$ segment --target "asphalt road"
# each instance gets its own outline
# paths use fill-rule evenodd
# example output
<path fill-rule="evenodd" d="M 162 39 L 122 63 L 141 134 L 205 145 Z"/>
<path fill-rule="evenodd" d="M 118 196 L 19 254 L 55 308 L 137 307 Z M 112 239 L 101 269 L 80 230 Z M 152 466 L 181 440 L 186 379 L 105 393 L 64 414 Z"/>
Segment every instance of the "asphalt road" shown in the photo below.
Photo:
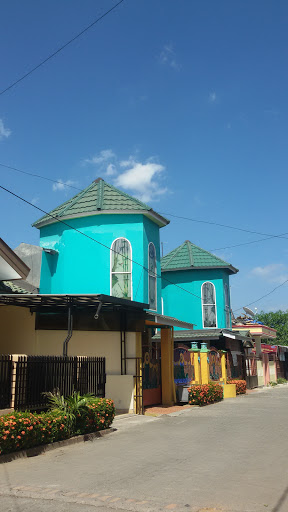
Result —
<path fill-rule="evenodd" d="M 115 421 L 116 432 L 94 441 L 58 449 L 36 457 L 18 460 L 0 465 L 0 510 L 7 512 L 52 512 L 94 512 L 132 511 L 141 512 L 167 510 L 184 511 L 266 512 L 288 512 L 288 480 L 287 476 L 288 452 L 288 386 L 283 386 L 224 401 L 204 408 L 195 408 L 161 418 L 147 417 L 122 417 Z"/>

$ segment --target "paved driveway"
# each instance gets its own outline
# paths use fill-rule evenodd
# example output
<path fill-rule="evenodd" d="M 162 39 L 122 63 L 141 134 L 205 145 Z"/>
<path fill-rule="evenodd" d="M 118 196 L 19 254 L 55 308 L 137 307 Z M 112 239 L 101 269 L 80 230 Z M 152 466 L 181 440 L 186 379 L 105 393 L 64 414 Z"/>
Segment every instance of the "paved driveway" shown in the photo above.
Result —
<path fill-rule="evenodd" d="M 287 486 L 288 442 L 287 430 L 288 420 L 288 386 L 283 386 L 224 401 L 204 408 L 194 408 L 177 415 L 163 416 L 159 418 L 143 417 L 120 418 L 115 421 L 116 432 L 98 440 L 59 449 L 33 458 L 17 460 L 0 466 L 0 480 L 1 510 L 16 512 L 55 511 L 59 512 L 128 511 L 144 512 L 164 510 L 187 511 L 266 512 L 288 512 Z"/>

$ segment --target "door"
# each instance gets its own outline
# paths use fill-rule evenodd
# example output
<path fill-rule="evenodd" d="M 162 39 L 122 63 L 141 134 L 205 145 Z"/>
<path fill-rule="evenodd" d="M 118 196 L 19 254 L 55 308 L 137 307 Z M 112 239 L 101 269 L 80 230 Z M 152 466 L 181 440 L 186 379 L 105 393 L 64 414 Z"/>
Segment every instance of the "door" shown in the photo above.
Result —
<path fill-rule="evenodd" d="M 144 333 L 142 340 L 142 377 L 143 399 L 143 406 L 162 404 L 161 385 L 161 364 L 160 343 L 151 340 L 151 337 L 149 333 Z"/>

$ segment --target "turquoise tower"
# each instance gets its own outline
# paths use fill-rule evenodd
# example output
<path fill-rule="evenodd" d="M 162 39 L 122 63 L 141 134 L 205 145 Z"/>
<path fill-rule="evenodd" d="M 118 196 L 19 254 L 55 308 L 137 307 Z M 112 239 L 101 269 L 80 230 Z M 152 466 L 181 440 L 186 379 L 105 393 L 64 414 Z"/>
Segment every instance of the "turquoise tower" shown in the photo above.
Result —
<path fill-rule="evenodd" d="M 212 328 L 231 328 L 231 316 L 230 299 L 229 276 L 238 272 L 235 267 L 205 250 L 193 244 L 187 240 L 183 244 L 166 255 L 161 260 L 163 313 L 183 321 L 194 323 L 195 329 Z"/>
<path fill-rule="evenodd" d="M 33 226 L 40 229 L 40 246 L 44 248 L 42 260 L 40 284 L 40 293 L 54 294 L 107 294 L 149 304 L 151 310 L 161 312 L 161 281 L 159 229 L 167 225 L 169 221 L 157 213 L 149 206 L 105 182 L 102 178 L 98 178 L 88 187 L 35 222 Z"/>

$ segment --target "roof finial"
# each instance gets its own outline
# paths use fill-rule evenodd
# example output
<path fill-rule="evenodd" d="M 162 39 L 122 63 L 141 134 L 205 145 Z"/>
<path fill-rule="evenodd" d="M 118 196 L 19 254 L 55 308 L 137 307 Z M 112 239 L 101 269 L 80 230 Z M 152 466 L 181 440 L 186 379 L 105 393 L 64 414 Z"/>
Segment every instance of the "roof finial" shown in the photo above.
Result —
<path fill-rule="evenodd" d="M 93 181 L 93 182 L 97 183 L 101 181 L 104 181 L 103 178 L 99 177 L 98 178 Z"/>

